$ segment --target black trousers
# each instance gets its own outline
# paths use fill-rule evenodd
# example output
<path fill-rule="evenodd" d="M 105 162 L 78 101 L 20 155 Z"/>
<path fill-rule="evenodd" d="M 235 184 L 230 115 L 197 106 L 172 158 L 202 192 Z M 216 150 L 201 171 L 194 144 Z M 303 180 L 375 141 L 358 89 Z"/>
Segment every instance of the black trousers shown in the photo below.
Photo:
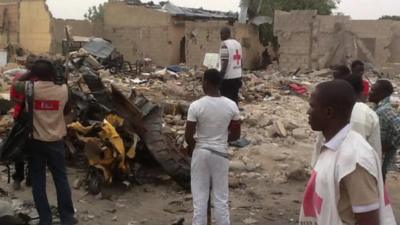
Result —
<path fill-rule="evenodd" d="M 25 164 L 27 164 L 27 179 L 30 179 L 30 171 L 29 164 L 26 162 L 25 161 L 24 157 L 21 157 L 21 158 L 15 161 L 14 163 L 15 167 L 15 171 L 12 177 L 14 181 L 22 182 L 25 178 Z"/>
<path fill-rule="evenodd" d="M 220 89 L 221 95 L 230 99 L 236 103 L 237 105 L 239 101 L 239 91 L 242 86 L 242 78 L 236 78 L 234 79 L 224 79 L 220 87 Z"/>

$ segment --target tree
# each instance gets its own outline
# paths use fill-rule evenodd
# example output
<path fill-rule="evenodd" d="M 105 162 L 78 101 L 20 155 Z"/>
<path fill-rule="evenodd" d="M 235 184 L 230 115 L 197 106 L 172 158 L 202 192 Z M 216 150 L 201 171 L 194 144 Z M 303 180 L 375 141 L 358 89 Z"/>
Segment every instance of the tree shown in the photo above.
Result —
<path fill-rule="evenodd" d="M 93 22 L 97 22 L 98 21 L 103 22 L 104 18 L 105 10 L 105 4 L 101 4 L 97 6 L 93 6 L 89 8 L 87 13 L 84 14 L 84 18 L 89 21 Z"/>
<path fill-rule="evenodd" d="M 273 11 L 276 10 L 290 11 L 293 10 L 317 10 L 319 15 L 331 15 L 333 10 L 336 9 L 338 1 L 336 0 L 263 0 L 261 7 L 261 14 L 273 15 Z"/>
<path fill-rule="evenodd" d="M 391 16 L 389 15 L 385 15 L 381 17 L 380 16 L 379 20 L 389 20 L 400 21 L 400 16 L 394 16 L 396 15 Z"/>

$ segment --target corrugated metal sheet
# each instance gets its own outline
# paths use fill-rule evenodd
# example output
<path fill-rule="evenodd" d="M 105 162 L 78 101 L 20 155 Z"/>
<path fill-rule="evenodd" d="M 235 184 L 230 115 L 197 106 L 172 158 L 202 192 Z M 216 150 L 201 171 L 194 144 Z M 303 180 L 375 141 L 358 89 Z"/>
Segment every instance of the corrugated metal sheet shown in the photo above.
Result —
<path fill-rule="evenodd" d="M 237 13 L 225 12 L 213 11 L 201 9 L 188 8 L 182 7 L 177 6 L 169 2 L 168 2 L 163 5 L 162 10 L 174 16 L 179 16 L 184 17 L 195 18 L 216 19 L 224 19 L 228 20 L 232 19 L 236 20 L 238 18 L 238 14 Z"/>
<path fill-rule="evenodd" d="M 106 58 L 111 55 L 111 54 L 114 50 L 114 48 L 111 43 L 103 39 L 99 38 L 92 38 L 88 43 L 83 46 L 83 50 L 84 49 L 89 53 L 97 57 L 105 59 Z"/>

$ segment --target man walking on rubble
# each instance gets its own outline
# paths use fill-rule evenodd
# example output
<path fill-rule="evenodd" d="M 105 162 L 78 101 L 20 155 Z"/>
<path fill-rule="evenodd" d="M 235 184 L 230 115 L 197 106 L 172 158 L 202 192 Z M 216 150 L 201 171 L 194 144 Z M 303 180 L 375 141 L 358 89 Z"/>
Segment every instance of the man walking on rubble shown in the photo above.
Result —
<path fill-rule="evenodd" d="M 384 181 L 386 178 L 386 174 L 394 158 L 398 148 L 400 147 L 400 117 L 397 111 L 391 106 L 390 98 L 394 91 L 393 86 L 390 81 L 386 80 L 378 80 L 372 87 L 369 98 L 369 101 L 375 103 L 376 107 L 375 109 L 380 121 L 382 144 L 383 160 L 382 169 Z"/>
<path fill-rule="evenodd" d="M 238 104 L 239 100 L 239 91 L 242 86 L 242 52 L 242 48 L 241 44 L 237 41 L 231 38 L 231 30 L 227 27 L 223 27 L 220 32 L 222 42 L 220 50 L 221 66 L 221 73 L 223 80 L 220 89 L 221 95 L 226 97 Z"/>
<path fill-rule="evenodd" d="M 52 225 L 52 213 L 48 201 L 46 191 L 46 165 L 52 174 L 56 189 L 57 194 L 58 210 L 62 225 L 69 225 L 76 224 L 77 220 L 74 217 L 74 209 L 71 197 L 71 193 L 66 172 L 65 152 L 66 150 L 63 138 L 66 134 L 66 126 L 63 113 L 67 111 L 68 89 L 66 84 L 59 85 L 55 84 L 56 71 L 52 63 L 47 60 L 42 59 L 36 61 L 33 66 L 30 74 L 37 76 L 38 80 L 34 82 L 33 89 L 34 106 L 33 111 L 33 130 L 32 139 L 29 145 L 29 162 L 32 178 L 32 191 L 34 200 L 40 219 L 39 225 Z M 16 84 L 17 91 L 23 92 L 30 91 L 29 86 L 23 82 Z"/>
<path fill-rule="evenodd" d="M 24 94 L 19 93 L 16 91 L 15 84 L 20 81 L 24 81 L 28 78 L 30 70 L 31 70 L 32 66 L 36 59 L 36 55 L 30 55 L 26 57 L 25 65 L 26 71 L 20 71 L 15 74 L 10 90 L 10 96 L 11 100 L 14 104 L 13 117 L 15 123 L 20 117 L 22 110 L 24 110 L 24 106 L 25 98 Z M 22 157 L 14 162 L 15 168 L 15 172 L 12 176 L 13 180 L 13 190 L 21 190 L 21 183 L 25 178 L 25 160 L 23 155 Z M 31 186 L 31 178 L 29 164 L 27 167 L 26 186 Z M 30 78 L 34 80 L 34 77 L 30 76 Z"/>
<path fill-rule="evenodd" d="M 363 62 L 359 60 L 354 60 L 356 61 L 353 61 L 351 66 L 352 74 L 360 77 L 363 81 L 363 93 L 362 97 L 364 103 L 367 99 L 370 91 L 370 87 L 371 85 L 369 81 L 365 79 L 364 78 L 365 66 Z"/>
<path fill-rule="evenodd" d="M 354 106 L 352 112 L 350 120 L 352 130 L 360 134 L 371 145 L 378 155 L 379 158 L 382 159 L 382 149 L 380 129 L 380 125 L 378 115 L 366 104 L 362 102 L 363 98 L 363 82 L 360 76 L 354 75 L 349 75 L 339 79 L 344 80 L 351 84 L 356 93 L 357 97 L 357 101 Z M 324 138 L 322 133 L 318 133 L 317 138 L 316 145 L 314 150 L 314 154 L 312 160 L 312 165 L 315 165 L 317 159 L 321 148 L 324 142 Z"/>
<path fill-rule="evenodd" d="M 310 125 L 313 130 L 322 132 L 326 141 L 320 149 L 320 153 L 306 188 L 300 214 L 299 225 L 305 225 L 313 224 L 320 225 L 395 225 L 396 223 L 390 203 L 385 193 L 379 157 L 361 135 L 351 130 L 350 119 L 353 107 L 356 101 L 356 94 L 348 82 L 341 80 L 335 80 L 319 84 L 311 95 L 310 102 L 310 107 L 308 111 Z"/>
<path fill-rule="evenodd" d="M 345 65 L 338 65 L 333 68 L 333 79 L 344 79 L 351 74 L 351 72 L 349 68 Z"/>
<path fill-rule="evenodd" d="M 209 199 L 210 185 L 214 196 L 214 202 L 217 225 L 229 225 L 230 221 L 228 200 L 229 196 L 229 188 L 228 184 L 229 172 L 228 141 L 236 141 L 240 136 L 240 121 L 239 110 L 236 104 L 226 97 L 222 97 L 219 90 L 219 86 L 222 80 L 220 72 L 214 69 L 210 69 L 205 72 L 203 80 L 203 88 L 205 96 L 191 104 L 188 112 L 185 136 L 188 147 L 189 154 L 192 155 L 191 170 L 191 185 L 193 197 L 193 204 L 194 210 L 193 221 L 193 225 L 207 225 L 207 208 Z"/>

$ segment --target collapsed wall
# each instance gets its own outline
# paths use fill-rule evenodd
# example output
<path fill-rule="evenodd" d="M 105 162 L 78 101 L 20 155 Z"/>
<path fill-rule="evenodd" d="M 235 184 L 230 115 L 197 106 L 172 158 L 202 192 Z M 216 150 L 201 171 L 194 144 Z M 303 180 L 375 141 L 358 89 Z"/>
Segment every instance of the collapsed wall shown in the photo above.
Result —
<path fill-rule="evenodd" d="M 263 47 L 259 40 L 258 30 L 257 27 L 245 24 L 234 24 L 233 26 L 229 26 L 226 21 L 197 21 L 195 22 L 186 22 L 185 25 L 186 53 L 186 63 L 191 66 L 196 65 L 201 65 L 204 59 L 205 53 L 219 53 L 221 40 L 220 39 L 220 29 L 226 26 L 230 27 L 232 31 L 232 36 L 242 44 L 243 50 L 243 56 L 242 56 L 244 68 L 253 69 L 257 68 L 260 64 Z"/>
<path fill-rule="evenodd" d="M 106 5 L 104 21 L 104 37 L 112 41 L 114 46 L 124 55 L 126 59 L 133 62 L 144 57 L 150 57 L 155 63 L 164 66 L 179 63 L 180 59 L 180 54 L 179 49 L 181 39 L 178 37 L 183 37 L 183 27 L 178 25 L 174 25 L 172 17 L 167 13 L 139 6 L 129 5 L 123 2 L 115 2 Z"/>
<path fill-rule="evenodd" d="M 41 0 L 24 0 L 20 2 L 19 9 L 19 43 L 21 47 L 33 53 L 44 53 L 49 52 L 52 38 L 51 29 L 50 23 L 51 23 L 52 16 L 47 6 L 45 1 Z"/>
<path fill-rule="evenodd" d="M 139 5 L 129 5 L 124 2 L 111 2 L 106 4 L 104 21 L 97 23 L 81 20 L 66 20 L 53 18 L 44 0 L 11 0 L 6 3 L 0 3 L 0 17 L 3 21 L 3 27 L 0 27 L 0 47 L 5 48 L 13 43 L 32 53 L 38 54 L 43 53 L 62 53 L 63 40 L 65 39 L 65 26 L 70 27 L 72 35 L 88 37 L 97 36 L 110 40 L 116 48 L 125 56 L 125 60 L 133 62 L 148 57 L 152 59 L 154 63 L 163 66 L 182 63 L 186 63 L 191 66 L 201 66 L 207 52 L 218 53 L 220 46 L 220 36 L 219 32 L 222 27 L 229 25 L 227 20 L 197 19 L 180 16 L 174 16 L 165 11 Z M 256 68 L 260 65 L 263 48 L 259 40 L 258 30 L 256 26 L 244 24 L 235 24 L 231 26 L 233 37 L 243 44 L 243 59 L 244 67 L 250 69 Z"/>
<path fill-rule="evenodd" d="M 18 43 L 19 18 L 18 15 L 18 2 L 10 1 L 4 1 L 0 3 L 0 48 L 4 49 L 8 46 L 7 42 L 13 45 Z"/>
<path fill-rule="evenodd" d="M 112 41 L 114 46 L 123 53 L 126 59 L 133 62 L 144 57 L 148 57 L 152 59 L 154 63 L 164 66 L 185 62 L 187 65 L 194 66 L 194 65 L 201 66 L 206 52 L 218 53 L 220 46 L 220 29 L 228 25 L 228 21 L 198 20 L 188 20 L 184 18 L 175 17 L 170 14 L 154 9 L 141 6 L 129 5 L 123 2 L 114 2 L 106 5 L 104 24 L 104 37 Z M 263 48 L 259 40 L 258 29 L 254 26 L 243 24 L 236 24 L 232 27 L 232 33 L 236 39 L 242 42 L 244 53 L 244 66 L 247 68 L 255 68 L 260 65 L 261 59 L 260 59 Z"/>
<path fill-rule="evenodd" d="M 280 46 L 279 53 L 280 55 L 279 60 L 281 68 L 285 70 L 296 70 L 297 68 L 310 69 L 319 69 L 339 64 L 350 64 L 352 60 L 359 59 L 380 66 L 395 62 L 400 62 L 399 50 L 400 34 L 399 22 L 387 20 L 350 20 L 350 17 L 344 16 L 318 16 L 316 11 L 308 10 L 302 11 L 294 11 L 290 12 L 276 11 L 275 14 L 274 35 L 278 37 L 278 41 Z"/>

